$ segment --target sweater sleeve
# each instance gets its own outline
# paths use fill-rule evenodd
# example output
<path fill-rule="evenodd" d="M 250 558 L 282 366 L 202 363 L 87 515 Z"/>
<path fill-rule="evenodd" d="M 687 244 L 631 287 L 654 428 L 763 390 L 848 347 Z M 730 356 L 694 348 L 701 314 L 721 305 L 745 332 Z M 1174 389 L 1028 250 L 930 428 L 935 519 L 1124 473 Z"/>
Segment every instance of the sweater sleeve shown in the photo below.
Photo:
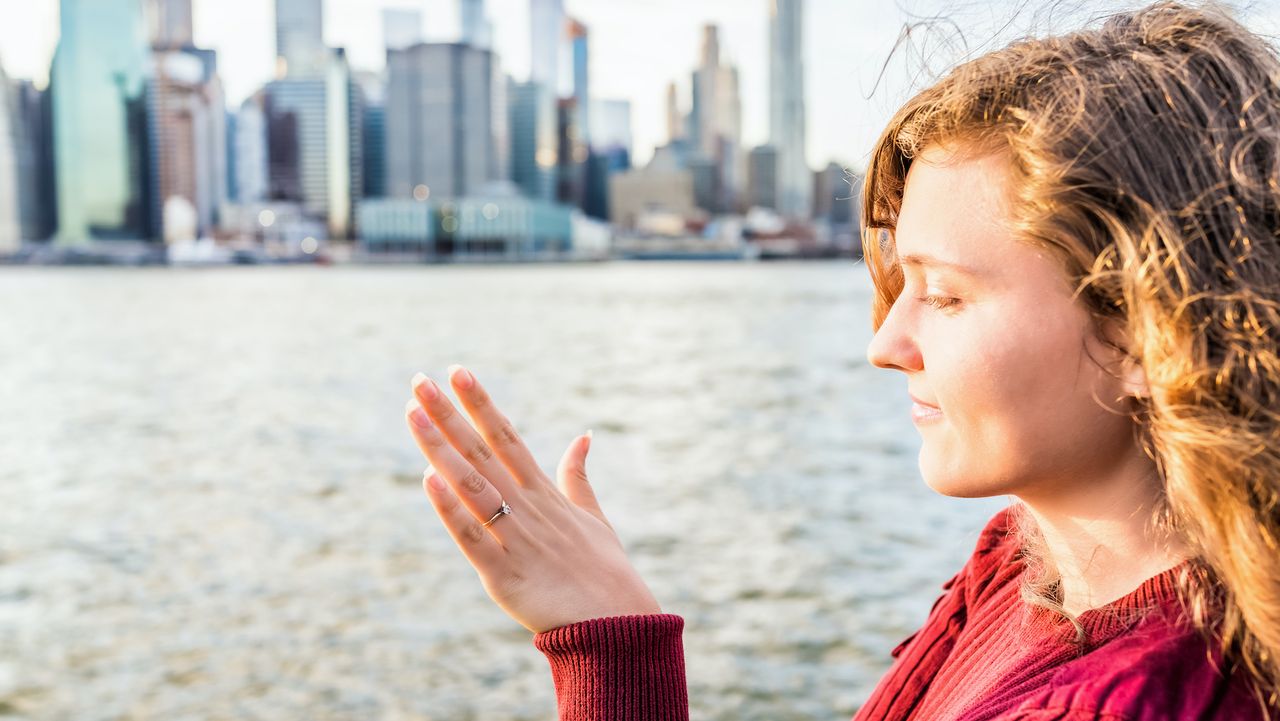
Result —
<path fill-rule="evenodd" d="M 675 614 L 612 617 L 584 621 L 537 634 L 533 643 L 549 660 L 556 692 L 560 721 L 686 721 L 689 717 L 682 637 L 683 619 Z"/>

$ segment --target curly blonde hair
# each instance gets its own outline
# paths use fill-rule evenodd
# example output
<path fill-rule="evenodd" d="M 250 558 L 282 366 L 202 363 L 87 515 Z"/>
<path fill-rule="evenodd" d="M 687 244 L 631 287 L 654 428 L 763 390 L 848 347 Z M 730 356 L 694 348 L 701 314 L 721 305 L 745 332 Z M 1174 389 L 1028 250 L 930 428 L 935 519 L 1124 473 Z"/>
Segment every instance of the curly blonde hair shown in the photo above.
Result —
<path fill-rule="evenodd" d="M 1180 587 L 1193 622 L 1210 638 L 1218 639 L 1226 659 L 1252 675 L 1265 705 L 1274 705 L 1280 690 L 1280 263 L 1280 61 L 1274 48 L 1217 7 L 1160 2 L 1143 9 L 1111 16 L 1098 26 L 1056 37 L 1023 40 L 959 66 L 900 108 L 874 147 L 863 190 L 864 255 L 874 283 L 873 322 L 878 329 L 904 285 L 894 253 L 893 234 L 911 161 L 929 145 L 948 144 L 1008 155 L 1012 176 L 1015 229 L 1027 241 L 1049 249 L 1061 259 L 1098 327 L 1111 322 L 1127 330 L 1125 352 L 1144 369 L 1151 396 L 1133 400 L 1140 441 L 1155 460 L 1165 494 L 1153 520 L 1177 534 L 1192 555 Z M 1025 582 L 1024 595 L 1055 608 L 1053 569 L 1042 567 Z"/>

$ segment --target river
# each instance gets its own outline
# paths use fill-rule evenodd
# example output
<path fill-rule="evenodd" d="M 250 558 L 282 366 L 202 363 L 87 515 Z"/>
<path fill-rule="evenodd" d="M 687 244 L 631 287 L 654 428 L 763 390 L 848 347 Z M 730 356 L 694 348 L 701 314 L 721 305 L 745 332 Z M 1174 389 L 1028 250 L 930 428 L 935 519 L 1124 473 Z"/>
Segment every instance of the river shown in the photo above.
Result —
<path fill-rule="evenodd" d="M 916 628 L 1001 501 L 943 499 L 922 484 L 915 464 L 920 440 L 909 418 L 905 379 L 867 364 L 869 285 L 864 267 L 845 261 L 795 264 L 637 263 L 514 266 L 159 269 L 0 268 L 0 718 L 93 720 L 139 719 L 554 720 L 554 696 L 546 662 L 523 629 L 495 608 L 437 520 L 420 488 L 423 461 L 406 433 L 401 412 L 415 370 L 440 378 L 451 362 L 471 368 L 518 427 L 549 474 L 574 435 L 595 429 L 588 470 L 601 503 L 666 611 L 683 615 L 693 719 L 848 719 L 889 664 L 888 650 Z"/>

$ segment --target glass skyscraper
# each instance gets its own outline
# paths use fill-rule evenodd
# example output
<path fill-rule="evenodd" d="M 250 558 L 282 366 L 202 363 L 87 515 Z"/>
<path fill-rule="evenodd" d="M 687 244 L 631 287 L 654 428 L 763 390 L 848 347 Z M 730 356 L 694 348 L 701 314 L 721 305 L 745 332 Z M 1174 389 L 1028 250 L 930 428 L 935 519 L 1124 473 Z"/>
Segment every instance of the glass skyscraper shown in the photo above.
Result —
<path fill-rule="evenodd" d="M 770 140 L 777 152 L 778 210 L 789 216 L 808 217 L 812 206 L 812 175 L 806 160 L 806 124 L 803 52 L 803 0 L 771 0 L 770 29 Z"/>
<path fill-rule="evenodd" d="M 66 244 L 113 238 L 146 239 L 151 237 L 147 191 L 149 158 L 146 138 L 145 75 L 148 62 L 148 43 L 141 4 L 136 0 L 61 0 L 61 36 L 52 67 L 53 106 L 57 172 L 58 242 Z"/>
<path fill-rule="evenodd" d="M 20 210 L 18 184 L 19 153 L 21 138 L 21 120 L 17 112 L 16 97 L 2 66 L 0 66 L 0 254 L 16 249 L 21 239 Z"/>

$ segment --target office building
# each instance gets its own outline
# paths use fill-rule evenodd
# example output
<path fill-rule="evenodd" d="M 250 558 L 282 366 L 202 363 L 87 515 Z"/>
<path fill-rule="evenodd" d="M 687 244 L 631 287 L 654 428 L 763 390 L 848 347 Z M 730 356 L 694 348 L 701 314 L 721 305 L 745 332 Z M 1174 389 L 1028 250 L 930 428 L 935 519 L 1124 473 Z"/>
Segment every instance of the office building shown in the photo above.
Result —
<path fill-rule="evenodd" d="M 811 212 L 812 178 L 806 157 L 806 122 L 803 50 L 803 0 L 770 0 L 770 143 L 777 150 L 778 210 L 787 216 L 807 218 Z"/>
<path fill-rule="evenodd" d="M 338 49 L 331 52 L 329 69 L 319 78 L 277 80 L 265 87 L 264 108 L 267 144 L 267 200 L 300 203 L 304 212 L 325 222 L 332 240 L 351 237 L 357 208 L 363 193 L 363 103 L 359 87 L 353 80 L 343 51 Z"/>
<path fill-rule="evenodd" d="M 21 145 L 21 122 L 16 101 L 15 90 L 0 63 L 0 255 L 16 251 L 22 240 L 21 207 L 19 189 L 19 156 Z"/>
<path fill-rule="evenodd" d="M 23 80 L 14 85 L 15 118 L 19 137 L 17 152 L 19 211 L 22 239 L 34 241 L 42 241 L 50 239 L 56 229 L 56 187 L 54 169 L 52 102 L 51 91 L 37 89 L 31 81 Z"/>
<path fill-rule="evenodd" d="M 443 198 L 460 197 L 476 191 L 490 181 L 509 178 L 506 93 L 494 54 L 490 51 L 458 43 L 430 43 L 388 53 L 385 142 L 394 152 L 387 152 L 387 197 L 411 198 L 425 196 Z"/>
<path fill-rule="evenodd" d="M 557 106 L 550 90 L 541 84 L 532 81 L 524 83 L 510 82 L 509 105 L 509 128 L 510 136 L 511 180 L 518 186 L 525 197 L 549 202 L 555 198 L 555 175 L 558 164 L 557 137 Z"/>
<path fill-rule="evenodd" d="M 777 166 L 777 151 L 772 145 L 763 145 L 752 149 L 748 155 L 747 207 L 757 207 L 777 210 L 777 193 L 778 189 Z"/>
<path fill-rule="evenodd" d="M 218 212 L 227 199 L 225 98 L 217 72 L 215 51 L 197 49 L 189 45 L 182 49 L 157 48 L 153 55 L 153 74 L 149 81 L 148 104 L 149 137 L 153 155 L 151 221 L 159 236 L 170 242 L 193 240 L 210 232 L 216 223 Z"/>
<path fill-rule="evenodd" d="M 62 0 L 60 16 L 61 33 L 51 72 L 56 166 L 58 243 L 79 244 L 95 239 L 121 239 L 144 240 L 154 237 L 150 219 L 149 180 L 150 155 L 146 130 L 145 84 L 149 53 L 141 4 L 136 0 Z"/>

